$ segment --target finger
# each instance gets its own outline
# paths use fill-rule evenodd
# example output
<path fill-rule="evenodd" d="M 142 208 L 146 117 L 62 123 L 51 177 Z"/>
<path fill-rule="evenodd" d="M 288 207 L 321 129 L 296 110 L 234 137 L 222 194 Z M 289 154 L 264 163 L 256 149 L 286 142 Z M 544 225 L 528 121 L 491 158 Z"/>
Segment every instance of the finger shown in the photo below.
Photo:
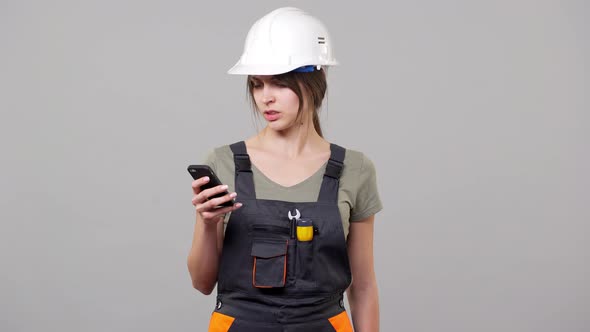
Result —
<path fill-rule="evenodd" d="M 195 204 L 197 212 L 202 213 L 208 212 L 217 211 L 223 208 L 227 208 L 227 207 L 221 205 L 234 199 L 238 194 L 234 192 L 220 197 L 214 198 L 201 203 L 197 203 Z M 231 208 L 238 204 L 237 208 L 241 207 L 242 203 L 236 203 L 228 208 L 230 208 Z"/>
<path fill-rule="evenodd" d="M 194 193 L 197 194 L 200 192 L 200 187 L 210 181 L 209 177 L 205 176 L 192 181 L 192 188 Z"/>
<path fill-rule="evenodd" d="M 197 195 L 193 195 L 191 202 L 192 202 L 192 205 L 196 207 L 197 203 L 198 204 L 203 202 L 199 202 L 199 199 Z"/>
<path fill-rule="evenodd" d="M 235 203 L 233 206 L 221 208 L 215 210 L 203 212 L 202 214 L 203 218 L 210 219 L 212 219 L 221 216 L 238 209 L 242 206 L 242 203 Z"/>
<path fill-rule="evenodd" d="M 203 198 L 197 196 L 196 200 L 199 201 L 196 205 L 201 205 L 197 209 L 198 212 L 204 212 L 212 210 L 217 210 L 219 206 L 226 202 L 230 201 L 236 197 L 237 193 L 236 194 L 235 192 L 230 194 L 224 195 L 220 197 L 215 198 L 201 202 L 199 200 Z"/>
<path fill-rule="evenodd" d="M 202 196 L 197 195 L 193 195 L 193 196 L 191 200 L 192 205 L 195 206 L 198 204 L 204 203 L 209 199 L 204 195 L 200 195 Z M 231 198 L 235 198 L 237 196 L 234 196 Z"/>
<path fill-rule="evenodd" d="M 227 190 L 228 186 L 226 185 L 220 185 L 213 188 L 210 188 L 202 191 L 197 194 L 193 198 L 193 205 L 201 203 L 205 203 L 209 198 L 217 194 L 217 193 L 221 193 Z"/>
<path fill-rule="evenodd" d="M 215 187 L 204 190 L 197 195 L 197 202 L 202 203 L 206 202 L 208 200 L 212 197 L 222 193 L 227 192 L 228 186 L 226 185 L 220 185 Z"/>
<path fill-rule="evenodd" d="M 209 188 L 202 191 L 201 194 L 208 198 L 218 194 L 226 192 L 228 188 L 228 185 L 219 185 L 212 188 Z"/>
<path fill-rule="evenodd" d="M 229 193 L 220 197 L 210 199 L 208 203 L 211 203 L 213 207 L 219 206 L 233 199 L 237 196 L 237 193 L 233 192 L 234 193 Z"/>

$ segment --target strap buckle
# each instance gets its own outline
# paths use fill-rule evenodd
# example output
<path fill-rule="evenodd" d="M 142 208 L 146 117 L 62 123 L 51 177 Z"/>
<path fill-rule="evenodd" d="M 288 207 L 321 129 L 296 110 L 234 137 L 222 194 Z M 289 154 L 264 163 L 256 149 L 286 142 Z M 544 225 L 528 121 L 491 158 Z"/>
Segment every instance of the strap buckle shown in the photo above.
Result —
<path fill-rule="evenodd" d="M 251 162 L 249 158 L 248 154 L 234 154 L 234 159 L 236 170 L 236 171 L 241 172 L 251 172 Z"/>
<path fill-rule="evenodd" d="M 342 174 L 343 168 L 343 163 L 332 159 L 329 159 L 327 164 L 326 167 L 325 175 L 335 179 L 339 179 Z"/>

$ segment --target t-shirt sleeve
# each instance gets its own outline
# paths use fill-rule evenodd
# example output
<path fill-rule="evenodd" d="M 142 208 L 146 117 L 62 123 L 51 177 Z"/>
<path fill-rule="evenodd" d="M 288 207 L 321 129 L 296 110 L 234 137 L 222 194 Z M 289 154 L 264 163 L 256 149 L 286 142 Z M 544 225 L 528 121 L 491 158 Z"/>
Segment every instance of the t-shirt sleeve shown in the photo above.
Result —
<path fill-rule="evenodd" d="M 216 157 L 215 150 L 213 149 L 209 151 L 208 152 L 203 160 L 203 164 L 205 164 L 209 166 L 216 174 L 217 172 L 216 161 Z"/>
<path fill-rule="evenodd" d="M 371 160 L 363 154 L 362 159 L 362 164 L 359 170 L 358 179 L 359 179 L 357 192 L 351 212 L 350 222 L 359 221 L 376 213 L 382 209 L 382 203 L 378 191 L 375 166 Z"/>

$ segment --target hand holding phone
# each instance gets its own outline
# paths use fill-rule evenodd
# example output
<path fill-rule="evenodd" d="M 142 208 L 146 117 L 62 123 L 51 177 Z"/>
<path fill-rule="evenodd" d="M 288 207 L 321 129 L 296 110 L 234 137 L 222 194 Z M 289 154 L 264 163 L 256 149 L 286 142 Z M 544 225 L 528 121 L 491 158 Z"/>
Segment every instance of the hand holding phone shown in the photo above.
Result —
<path fill-rule="evenodd" d="M 201 186 L 201 191 L 221 185 L 222 183 L 213 171 L 208 165 L 189 165 L 187 169 L 195 181 L 196 180 L 205 176 L 209 177 L 209 181 Z M 232 199 L 219 205 L 221 207 L 230 207 L 234 205 L 235 201 Z M 228 194 L 227 190 L 207 198 L 210 200 L 214 198 L 221 197 Z"/>

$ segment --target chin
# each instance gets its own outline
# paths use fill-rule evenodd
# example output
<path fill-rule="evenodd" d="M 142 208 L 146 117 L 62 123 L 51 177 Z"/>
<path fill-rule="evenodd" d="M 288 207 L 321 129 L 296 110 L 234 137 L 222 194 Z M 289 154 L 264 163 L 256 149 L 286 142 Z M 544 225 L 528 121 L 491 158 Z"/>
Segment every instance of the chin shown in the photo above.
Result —
<path fill-rule="evenodd" d="M 288 130 L 292 128 L 293 126 L 292 124 L 276 123 L 281 121 L 276 121 L 274 122 L 268 122 L 267 126 L 270 129 L 278 132 Z"/>

